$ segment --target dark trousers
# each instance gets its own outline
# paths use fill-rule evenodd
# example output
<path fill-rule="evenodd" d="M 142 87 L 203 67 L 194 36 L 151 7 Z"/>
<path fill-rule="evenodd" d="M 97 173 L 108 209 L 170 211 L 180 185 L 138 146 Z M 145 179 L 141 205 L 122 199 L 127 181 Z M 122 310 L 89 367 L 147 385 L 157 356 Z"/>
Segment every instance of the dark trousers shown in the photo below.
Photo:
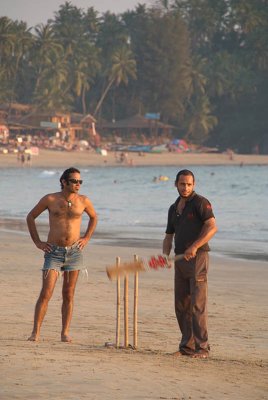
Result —
<path fill-rule="evenodd" d="M 181 352 L 188 354 L 198 351 L 201 352 L 207 352 L 209 349 L 207 323 L 207 296 L 208 292 L 207 283 L 207 277 L 209 261 L 208 252 L 203 251 L 199 251 L 194 259 L 189 261 L 183 260 L 177 261 L 175 264 L 175 312 L 182 336 L 179 348 Z"/>

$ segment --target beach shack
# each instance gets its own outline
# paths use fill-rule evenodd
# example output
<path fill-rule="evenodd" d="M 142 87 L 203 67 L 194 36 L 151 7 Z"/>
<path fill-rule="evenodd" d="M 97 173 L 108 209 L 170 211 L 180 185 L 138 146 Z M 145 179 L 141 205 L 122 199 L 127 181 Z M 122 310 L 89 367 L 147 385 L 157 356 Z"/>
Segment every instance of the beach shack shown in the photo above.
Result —
<path fill-rule="evenodd" d="M 104 135 L 110 135 L 108 134 L 118 135 L 125 138 L 129 137 L 133 134 L 140 136 L 144 135 L 146 137 L 157 137 L 161 135 L 167 136 L 172 136 L 173 126 L 163 123 L 157 118 L 151 118 L 151 114 L 147 114 L 144 116 L 140 114 L 136 114 L 126 119 L 110 122 L 104 121 L 100 121 L 98 127 Z"/>
<path fill-rule="evenodd" d="M 62 112 L 54 111 L 43 111 L 37 110 L 31 105 L 13 103 L 11 104 L 0 104 L 0 123 L 2 131 L 6 132 L 7 129 L 13 137 L 30 135 L 31 136 L 37 136 L 41 138 L 49 140 L 52 143 L 63 144 L 71 146 L 76 143 L 82 140 L 87 140 L 95 145 L 100 139 L 95 127 L 96 121 L 94 117 L 89 114 L 85 115 L 77 113 Z"/>

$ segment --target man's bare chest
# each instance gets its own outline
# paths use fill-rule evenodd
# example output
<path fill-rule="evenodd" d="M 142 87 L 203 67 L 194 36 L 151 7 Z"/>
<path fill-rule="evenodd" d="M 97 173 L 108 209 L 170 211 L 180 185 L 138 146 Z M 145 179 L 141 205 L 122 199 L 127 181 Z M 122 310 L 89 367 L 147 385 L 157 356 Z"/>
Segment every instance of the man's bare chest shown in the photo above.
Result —
<path fill-rule="evenodd" d="M 72 204 L 70 207 L 67 202 L 65 203 L 67 204 L 63 203 L 59 204 L 48 209 L 50 217 L 51 218 L 60 220 L 65 219 L 69 219 L 80 218 L 83 212 L 83 208 L 81 206 Z"/>

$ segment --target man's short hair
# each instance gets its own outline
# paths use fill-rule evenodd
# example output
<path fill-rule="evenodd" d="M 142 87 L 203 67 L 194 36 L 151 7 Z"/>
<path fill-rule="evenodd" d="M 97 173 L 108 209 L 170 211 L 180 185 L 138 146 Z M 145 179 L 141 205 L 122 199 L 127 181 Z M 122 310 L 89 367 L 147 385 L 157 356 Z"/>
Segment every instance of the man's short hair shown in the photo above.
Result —
<path fill-rule="evenodd" d="M 176 185 L 177 184 L 179 180 L 179 178 L 181 175 L 188 176 L 192 176 L 193 180 L 194 183 L 195 181 L 195 177 L 192 171 L 186 169 L 182 169 L 184 170 L 181 170 L 177 173 L 175 181 Z"/>
<path fill-rule="evenodd" d="M 67 169 L 66 169 L 63 173 L 60 178 L 61 188 L 62 190 L 63 188 L 64 187 L 62 182 L 63 180 L 68 181 L 69 179 L 70 174 L 77 173 L 81 174 L 80 173 L 80 172 L 77 168 L 71 167 Z"/>

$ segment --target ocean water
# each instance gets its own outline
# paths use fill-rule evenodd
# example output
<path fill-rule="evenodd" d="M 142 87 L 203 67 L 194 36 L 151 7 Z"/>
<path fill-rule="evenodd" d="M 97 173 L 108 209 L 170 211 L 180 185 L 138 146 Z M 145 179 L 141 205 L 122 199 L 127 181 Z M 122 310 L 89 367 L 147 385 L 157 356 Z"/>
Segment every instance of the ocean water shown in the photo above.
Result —
<path fill-rule="evenodd" d="M 88 196 L 92 201 L 99 216 L 99 223 L 93 240 L 97 243 L 126 245 L 130 244 L 147 247 L 154 247 L 157 252 L 161 250 L 166 225 L 167 213 L 170 204 L 174 202 L 178 194 L 174 185 L 174 179 L 180 167 L 108 167 L 99 167 L 81 168 L 81 175 L 84 181 L 80 193 Z M 189 166 L 196 176 L 196 192 L 208 198 L 212 204 L 217 221 L 219 231 L 210 243 L 212 252 L 216 254 L 249 259 L 268 260 L 268 207 L 264 207 L 268 201 L 268 166 L 243 166 Z M 44 169 L 30 168 L 1 169 L 0 188 L 1 192 L 0 213 L 0 220 L 11 219 L 17 221 L 24 220 L 29 210 L 46 194 L 60 190 L 59 180 L 62 170 L 50 168 Z M 169 180 L 155 183 L 152 178 L 164 174 Z M 41 223 L 46 223 L 49 216 L 45 213 L 38 218 Z M 0 229 L 7 230 L 7 225 L 0 223 Z M 86 217 L 83 221 L 83 227 L 87 222 Z"/>

